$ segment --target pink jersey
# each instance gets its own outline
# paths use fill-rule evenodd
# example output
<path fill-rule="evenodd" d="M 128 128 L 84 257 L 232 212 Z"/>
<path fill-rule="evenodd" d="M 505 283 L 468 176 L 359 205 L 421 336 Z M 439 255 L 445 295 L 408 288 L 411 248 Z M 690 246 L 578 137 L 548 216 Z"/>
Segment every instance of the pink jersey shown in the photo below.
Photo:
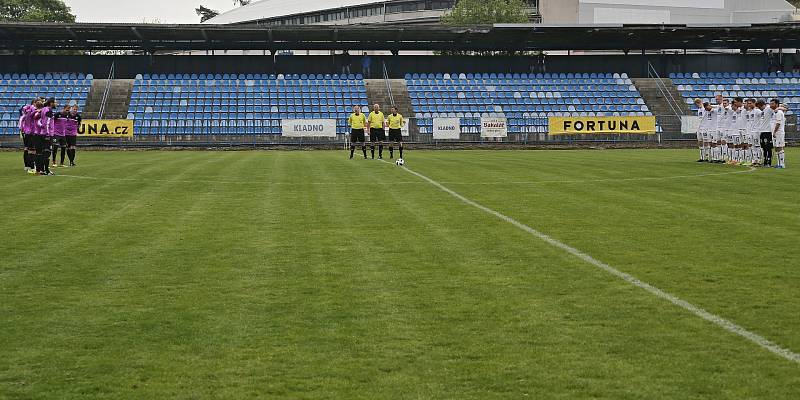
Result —
<path fill-rule="evenodd" d="M 44 108 L 36 109 L 33 114 L 32 120 L 33 124 L 32 133 L 34 135 L 40 136 L 44 135 L 43 131 L 44 127 L 42 126 L 40 122 Z"/>
<path fill-rule="evenodd" d="M 39 110 L 39 117 L 38 121 L 37 126 L 39 126 L 39 134 L 45 136 L 54 136 L 53 117 L 52 109 L 49 107 L 45 107 Z"/>
<path fill-rule="evenodd" d="M 34 114 L 36 111 L 36 107 L 33 105 L 27 105 L 23 107 L 23 114 L 20 121 L 20 129 L 26 134 L 33 134 L 34 130 Z"/>
<path fill-rule="evenodd" d="M 78 113 L 69 113 L 65 120 L 65 136 L 78 136 L 78 129 L 81 122 L 81 115 Z"/>
<path fill-rule="evenodd" d="M 53 128 L 53 136 L 65 136 L 66 122 L 66 118 L 67 114 L 63 113 L 54 113 Z"/>

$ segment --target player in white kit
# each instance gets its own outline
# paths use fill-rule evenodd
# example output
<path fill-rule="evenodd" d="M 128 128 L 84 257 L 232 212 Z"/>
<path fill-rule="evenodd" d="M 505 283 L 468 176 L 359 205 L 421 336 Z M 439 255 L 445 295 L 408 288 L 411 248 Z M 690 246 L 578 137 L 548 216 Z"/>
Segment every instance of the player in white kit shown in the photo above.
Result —
<path fill-rule="evenodd" d="M 773 111 L 770 125 L 773 138 L 773 143 L 777 157 L 777 163 L 775 168 L 784 169 L 785 167 L 785 153 L 784 149 L 785 145 L 785 128 L 786 120 L 784 112 L 780 106 L 780 102 L 777 98 L 770 101 L 770 107 Z"/>
<path fill-rule="evenodd" d="M 742 98 L 737 97 L 733 100 L 729 117 L 729 130 L 728 139 L 730 151 L 729 163 L 737 165 L 741 163 L 742 149 L 742 130 L 744 129 L 743 102 Z"/>
<path fill-rule="evenodd" d="M 718 122 L 718 115 L 721 108 L 706 102 L 704 104 L 704 119 L 705 123 L 704 127 L 706 130 L 705 138 L 708 157 L 708 162 L 715 163 L 719 163 L 720 157 L 721 156 L 719 144 L 719 132 L 717 128 Z"/>
<path fill-rule="evenodd" d="M 705 110 L 705 106 L 701 99 L 698 98 L 694 100 L 695 107 L 697 105 L 697 116 L 699 119 L 697 134 L 697 139 L 700 157 L 696 162 L 707 162 L 707 149 L 709 144 L 706 139 L 707 131 L 706 124 L 704 116 Z"/>
<path fill-rule="evenodd" d="M 744 165 L 748 166 L 757 165 L 758 161 L 755 148 L 755 144 L 758 143 L 755 132 L 755 99 L 747 99 L 745 103 L 745 110 L 744 112 L 746 121 L 745 126 L 744 143 L 745 161 Z"/>
<path fill-rule="evenodd" d="M 732 112 L 729 101 L 723 98 L 721 104 L 717 106 L 718 110 L 717 119 L 717 128 L 718 132 L 717 139 L 719 146 L 717 163 L 724 163 L 730 160 L 729 155 L 728 137 L 730 132 L 730 117 Z"/>

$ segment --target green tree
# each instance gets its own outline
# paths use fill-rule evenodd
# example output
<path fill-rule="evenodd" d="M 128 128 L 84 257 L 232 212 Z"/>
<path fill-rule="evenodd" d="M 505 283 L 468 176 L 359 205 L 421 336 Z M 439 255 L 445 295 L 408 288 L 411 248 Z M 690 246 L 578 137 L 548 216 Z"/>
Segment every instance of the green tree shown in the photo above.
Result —
<path fill-rule="evenodd" d="M 0 0 L 0 21 L 5 22 L 51 22 L 74 23 L 76 19 L 70 8 L 61 0 Z"/>
<path fill-rule="evenodd" d="M 529 10 L 527 9 L 526 2 L 522 0 L 459 0 L 453 9 L 442 17 L 442 23 L 449 25 L 487 25 L 497 23 L 524 23 L 529 22 Z"/>
<path fill-rule="evenodd" d="M 219 11 L 211 9 L 202 5 L 195 9 L 196 14 L 200 17 L 200 23 L 204 22 L 219 15 L 220 13 Z M 234 6 L 245 6 L 251 3 L 252 0 L 233 0 Z"/>
<path fill-rule="evenodd" d="M 204 6 L 200 5 L 199 7 L 195 9 L 196 14 L 200 17 L 200 21 L 201 23 L 206 21 L 219 15 L 219 12 L 215 10 L 210 9 Z"/>

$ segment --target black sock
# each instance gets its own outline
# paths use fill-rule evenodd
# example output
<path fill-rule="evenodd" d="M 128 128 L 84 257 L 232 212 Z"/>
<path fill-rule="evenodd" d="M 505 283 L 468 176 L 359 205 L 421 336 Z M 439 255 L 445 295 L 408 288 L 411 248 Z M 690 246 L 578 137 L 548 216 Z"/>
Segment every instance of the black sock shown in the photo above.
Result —
<path fill-rule="evenodd" d="M 61 148 L 60 164 L 63 165 L 65 160 L 66 152 L 66 147 L 61 147 L 60 150 Z"/>
<path fill-rule="evenodd" d="M 38 154 L 37 152 L 36 161 L 36 165 L 35 167 L 37 172 L 43 172 L 44 170 L 44 164 L 45 166 L 48 160 L 46 159 L 44 154 Z"/>
<path fill-rule="evenodd" d="M 403 147 L 401 144 L 399 147 L 399 153 L 401 160 L 403 157 Z"/>
<path fill-rule="evenodd" d="M 26 149 L 23 153 L 23 157 L 24 165 L 26 168 L 29 168 L 29 155 L 27 150 Z"/>
<path fill-rule="evenodd" d="M 394 149 L 393 146 L 389 146 L 390 158 L 393 158 Z"/>
<path fill-rule="evenodd" d="M 375 149 L 374 145 L 371 145 L 370 148 L 371 154 L 371 158 L 375 159 L 374 158 L 375 153 Z"/>
<path fill-rule="evenodd" d="M 364 158 L 367 158 L 366 150 L 366 146 L 364 145 L 362 145 L 362 150 Z"/>
<path fill-rule="evenodd" d="M 75 163 L 74 162 L 75 157 L 76 149 L 69 149 L 68 152 L 69 159 L 71 164 Z"/>
<path fill-rule="evenodd" d="M 56 161 L 58 151 L 58 147 L 57 146 L 53 146 L 51 150 L 52 158 L 52 162 L 55 163 Z"/>
<path fill-rule="evenodd" d="M 352 145 L 351 143 L 350 150 L 350 158 L 352 158 L 354 154 L 355 149 L 355 145 Z"/>
<path fill-rule="evenodd" d="M 383 146 L 384 145 L 379 145 L 379 158 L 382 158 Z"/>
<path fill-rule="evenodd" d="M 45 152 L 44 159 L 44 171 L 48 173 L 50 172 L 49 163 L 50 158 L 50 154 L 47 152 Z"/>

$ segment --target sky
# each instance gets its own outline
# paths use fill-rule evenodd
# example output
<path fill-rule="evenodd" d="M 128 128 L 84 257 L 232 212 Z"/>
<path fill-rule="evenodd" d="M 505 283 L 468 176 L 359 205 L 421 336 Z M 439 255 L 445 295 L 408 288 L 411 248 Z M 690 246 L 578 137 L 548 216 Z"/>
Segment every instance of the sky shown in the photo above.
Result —
<path fill-rule="evenodd" d="M 209 8 L 222 12 L 235 8 L 233 0 L 101 0 L 64 0 L 76 16 L 78 22 L 120 22 L 139 23 L 143 22 L 178 23 L 199 23 L 199 18 L 193 10 L 201 4 Z"/>

